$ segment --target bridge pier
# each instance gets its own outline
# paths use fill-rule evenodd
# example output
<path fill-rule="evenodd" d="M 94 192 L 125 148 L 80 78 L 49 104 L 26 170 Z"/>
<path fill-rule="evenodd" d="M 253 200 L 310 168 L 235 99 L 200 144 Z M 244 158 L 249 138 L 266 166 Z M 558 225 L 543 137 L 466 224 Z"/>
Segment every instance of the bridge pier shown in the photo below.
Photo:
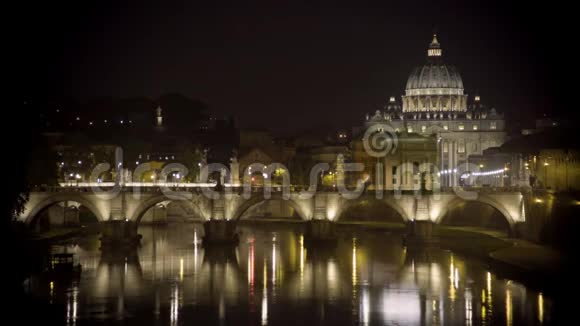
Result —
<path fill-rule="evenodd" d="M 230 220 L 223 220 L 210 220 L 203 223 L 205 236 L 203 238 L 203 244 L 205 245 L 220 244 L 224 245 L 237 244 L 239 240 L 238 235 L 236 231 L 236 221 Z"/>
<path fill-rule="evenodd" d="M 321 244 L 319 245 L 335 244 L 337 240 L 336 223 L 328 220 L 311 220 L 307 222 L 307 227 L 305 235 L 305 241 L 309 244 Z"/>
<path fill-rule="evenodd" d="M 437 242 L 437 224 L 429 220 L 414 220 L 407 223 L 407 232 L 405 238 L 405 243 L 415 244 L 425 244 Z"/>
<path fill-rule="evenodd" d="M 137 247 L 140 243 L 141 235 L 137 233 L 137 223 L 132 221 L 118 220 L 109 220 L 111 221 L 100 222 L 101 234 L 101 250 L 118 250 L 129 249 Z"/>

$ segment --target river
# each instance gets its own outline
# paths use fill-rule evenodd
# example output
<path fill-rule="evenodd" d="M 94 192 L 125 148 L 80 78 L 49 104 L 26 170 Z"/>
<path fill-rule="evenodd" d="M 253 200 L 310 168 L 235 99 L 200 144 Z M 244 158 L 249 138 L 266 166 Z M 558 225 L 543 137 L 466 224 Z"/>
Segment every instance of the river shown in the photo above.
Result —
<path fill-rule="evenodd" d="M 25 287 L 31 296 L 54 306 L 63 323 L 69 325 L 108 324 L 139 325 L 304 325 L 324 324 L 331 325 L 365 325 L 369 324 L 410 325 L 546 325 L 551 323 L 553 303 L 550 297 L 514 281 L 500 278 L 483 264 L 440 249 L 415 249 L 403 246 L 399 235 L 382 231 L 342 230 L 336 248 L 309 248 L 304 242 L 300 226 L 277 223 L 240 226 L 240 244 L 232 249 L 219 248 L 208 250 L 201 245 L 201 224 L 183 223 L 165 226 L 141 226 L 139 231 L 143 236 L 140 249 L 127 255 L 100 253 L 97 236 L 87 237 L 52 247 L 52 251 L 74 253 L 76 263 L 83 265 L 80 277 L 71 279 L 33 277 L 25 282 Z"/>

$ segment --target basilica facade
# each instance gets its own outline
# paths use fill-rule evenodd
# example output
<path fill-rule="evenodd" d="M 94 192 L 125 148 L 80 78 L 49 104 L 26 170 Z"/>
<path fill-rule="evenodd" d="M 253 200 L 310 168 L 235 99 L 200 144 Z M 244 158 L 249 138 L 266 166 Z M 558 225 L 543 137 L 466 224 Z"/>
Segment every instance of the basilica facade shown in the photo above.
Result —
<path fill-rule="evenodd" d="M 376 124 L 388 125 L 396 134 L 398 145 L 397 150 L 384 158 L 385 172 L 385 180 L 384 185 L 386 189 L 416 189 L 422 181 L 421 176 L 427 174 L 430 182 L 437 183 L 444 188 L 458 185 L 460 179 L 458 167 L 469 161 L 470 156 L 481 155 L 488 148 L 501 146 L 506 141 L 505 121 L 503 115 L 484 105 L 479 95 L 471 96 L 465 93 L 464 86 L 460 73 L 455 67 L 444 62 L 443 50 L 435 34 L 427 49 L 426 62 L 414 68 L 408 78 L 404 95 L 398 99 L 392 95 L 382 111 L 378 110 L 372 115 L 367 115 L 365 121 L 365 130 Z M 424 144 L 426 151 L 405 151 L 411 144 Z"/>

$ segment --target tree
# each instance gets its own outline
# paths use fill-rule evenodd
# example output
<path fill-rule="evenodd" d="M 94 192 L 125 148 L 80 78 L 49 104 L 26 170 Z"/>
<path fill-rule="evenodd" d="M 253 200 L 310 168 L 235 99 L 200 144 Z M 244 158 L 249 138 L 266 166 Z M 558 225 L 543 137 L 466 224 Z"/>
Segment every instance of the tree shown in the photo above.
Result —
<path fill-rule="evenodd" d="M 289 160 L 288 164 L 288 168 L 290 175 L 291 179 L 291 183 L 295 185 L 301 185 L 308 186 L 310 182 L 310 171 L 314 165 L 314 162 L 309 154 L 305 153 L 297 152 L 293 158 Z"/>
<path fill-rule="evenodd" d="M 197 177 L 200 171 L 199 163 L 202 161 L 203 155 L 202 151 L 198 147 L 193 150 L 190 148 L 186 148 L 183 153 L 182 162 L 187 168 L 189 171 L 187 177 L 186 175 L 186 180 L 190 182 L 197 182 Z"/>
<path fill-rule="evenodd" d="M 193 126 L 197 125 L 203 120 L 207 119 L 207 105 L 198 100 L 194 100 L 180 94 L 167 94 L 162 96 L 158 99 L 159 105 L 163 108 L 164 123 L 180 132 L 189 132 Z"/>

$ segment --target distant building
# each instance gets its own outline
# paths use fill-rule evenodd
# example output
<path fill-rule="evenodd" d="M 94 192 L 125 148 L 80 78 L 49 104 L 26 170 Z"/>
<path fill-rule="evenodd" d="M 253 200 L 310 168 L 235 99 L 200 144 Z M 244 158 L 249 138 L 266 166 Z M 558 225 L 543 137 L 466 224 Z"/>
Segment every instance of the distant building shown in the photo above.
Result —
<path fill-rule="evenodd" d="M 458 167 L 467 162 L 472 155 L 482 155 L 485 149 L 502 145 L 506 138 L 504 116 L 495 110 L 484 105 L 479 95 L 475 95 L 472 102 L 468 102 L 468 95 L 464 93 L 464 85 L 460 74 L 455 67 L 444 63 L 443 58 L 443 50 L 435 34 L 427 50 L 427 62 L 413 69 L 407 81 L 401 105 L 393 95 L 382 110 L 377 110 L 374 114 L 365 116 L 365 129 L 381 123 L 387 125 L 400 135 L 401 146 L 396 150 L 404 152 L 399 155 L 386 157 L 384 162 L 388 175 L 399 165 L 409 165 L 417 166 L 417 163 L 428 163 L 435 164 L 440 172 L 437 178 L 442 186 L 455 186 L 459 184 Z M 427 150 L 424 157 L 420 159 L 412 155 L 404 154 L 406 144 L 420 144 Z M 394 186 L 391 181 L 397 179 L 400 185 L 409 185 L 404 177 L 394 178 L 387 176 L 386 181 L 387 188 Z M 422 172 L 414 168 L 411 173 L 415 181 Z M 434 155 L 428 152 L 427 148 L 434 151 Z"/>
<path fill-rule="evenodd" d="M 580 146 L 575 137 L 576 131 L 571 128 L 547 128 L 542 131 L 527 135 L 515 137 L 504 144 L 500 149 L 502 153 L 510 154 L 513 158 L 511 168 L 512 174 L 522 175 L 529 180 L 529 184 L 538 188 L 546 188 L 557 191 L 572 190 L 580 190 Z"/>

